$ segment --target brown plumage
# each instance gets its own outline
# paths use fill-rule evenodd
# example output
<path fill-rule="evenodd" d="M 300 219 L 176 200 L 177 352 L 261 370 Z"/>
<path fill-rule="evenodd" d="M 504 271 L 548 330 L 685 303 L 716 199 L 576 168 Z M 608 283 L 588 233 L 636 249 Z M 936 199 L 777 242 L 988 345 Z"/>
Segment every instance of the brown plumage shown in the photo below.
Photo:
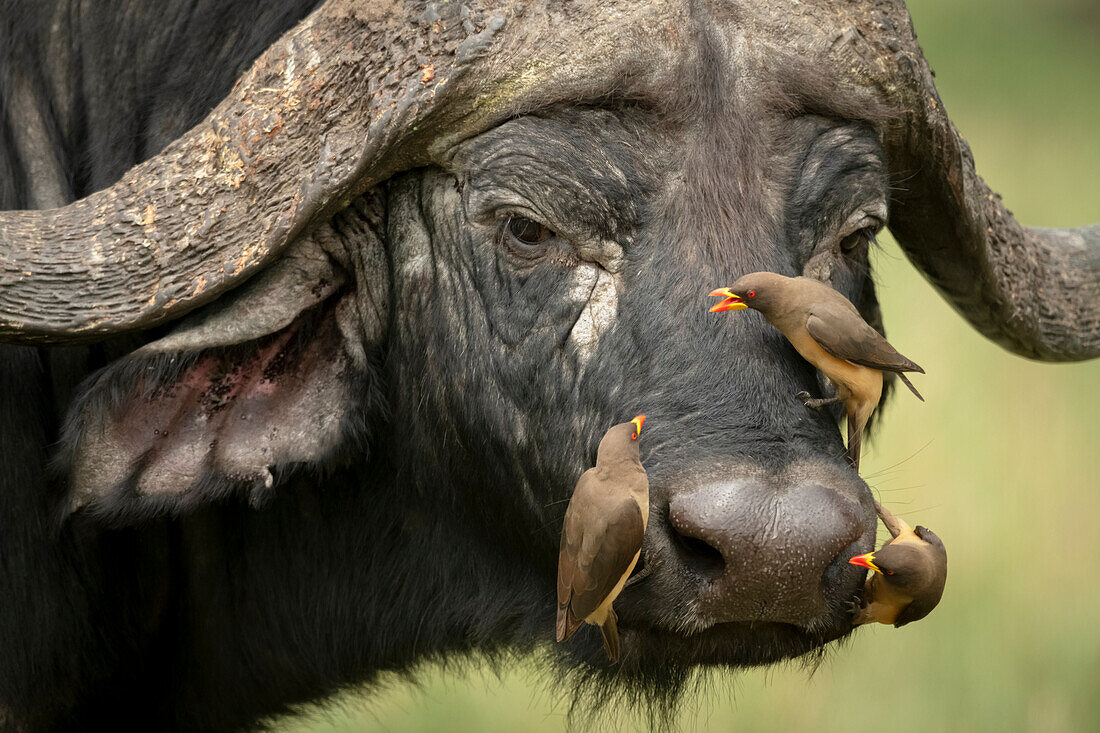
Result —
<path fill-rule="evenodd" d="M 711 308 L 711 312 L 751 308 L 758 311 L 787 338 L 798 352 L 825 375 L 835 387 L 836 396 L 825 399 L 814 399 L 806 392 L 798 394 L 809 407 L 817 408 L 840 401 L 845 405 L 848 427 L 848 459 L 858 471 L 863 430 L 880 399 L 882 390 L 882 371 L 893 371 L 919 399 L 924 400 L 903 372 L 924 372 L 921 367 L 901 354 L 880 334 L 864 320 L 854 305 L 837 291 L 822 282 L 806 277 L 791 278 L 768 272 L 757 272 L 743 276 L 730 287 L 714 290 L 710 295 L 724 296 L 725 300 Z"/>
<path fill-rule="evenodd" d="M 609 658 L 617 662 L 621 656 L 616 616 L 612 606 L 638 561 L 649 512 L 648 479 L 640 460 L 638 442 L 645 416 L 639 415 L 631 421 L 613 427 L 603 436 L 598 449 L 596 466 L 586 471 L 576 485 L 566 513 L 561 536 L 558 568 L 556 637 L 558 642 L 566 641 L 584 622 L 599 626 Z"/>
<path fill-rule="evenodd" d="M 899 627 L 925 617 L 936 607 L 944 592 L 947 570 L 947 554 L 942 542 L 933 532 L 919 525 L 914 529 L 876 502 L 876 509 L 884 524 L 894 538 L 877 551 L 851 558 L 849 563 L 870 569 L 873 575 L 866 582 L 861 607 L 855 611 L 854 625 L 876 622 Z"/>

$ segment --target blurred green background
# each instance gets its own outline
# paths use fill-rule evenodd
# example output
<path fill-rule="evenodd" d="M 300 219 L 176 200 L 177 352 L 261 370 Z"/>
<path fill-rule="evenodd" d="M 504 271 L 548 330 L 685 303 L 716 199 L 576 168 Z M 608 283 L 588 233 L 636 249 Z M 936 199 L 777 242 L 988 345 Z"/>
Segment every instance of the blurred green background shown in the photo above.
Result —
<path fill-rule="evenodd" d="M 898 630 L 881 626 L 861 629 L 812 675 L 799 666 L 709 676 L 705 695 L 692 696 L 675 723 L 682 730 L 823 731 L 1075 731 L 1100 730 L 1100 385 L 1100 363 L 1044 366 L 1010 355 L 977 335 L 925 283 L 887 236 L 874 264 L 890 339 L 929 372 L 915 380 L 928 401 L 922 405 L 903 390 L 892 401 L 863 461 L 865 476 L 882 501 L 911 522 L 928 524 L 947 542 L 952 564 L 943 603 L 926 621 Z M 912 0 L 910 10 L 948 112 L 972 146 L 979 171 L 1023 223 L 1041 226 L 1074 226 L 1100 221 L 1100 1 Z M 565 694 L 543 684 L 529 662 L 507 668 L 499 678 L 492 671 L 423 669 L 417 686 L 397 677 L 380 689 L 342 698 L 325 708 L 276 724 L 279 731 L 560 731 L 567 727 Z M 642 729 L 645 721 L 623 710 L 599 729 Z"/>

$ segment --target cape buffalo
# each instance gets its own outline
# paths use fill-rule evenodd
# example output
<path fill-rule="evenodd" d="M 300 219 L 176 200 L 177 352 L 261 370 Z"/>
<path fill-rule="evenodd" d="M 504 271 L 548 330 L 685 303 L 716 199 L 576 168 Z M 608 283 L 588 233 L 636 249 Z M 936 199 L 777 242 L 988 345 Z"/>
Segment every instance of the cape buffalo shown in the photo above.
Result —
<path fill-rule="evenodd" d="M 882 328 L 867 261 L 868 240 L 888 224 L 913 262 L 978 331 L 1026 357 L 1070 361 L 1100 354 L 1100 227 L 1044 231 L 1020 226 L 978 176 L 968 149 L 945 114 L 903 5 L 889 0 L 607 2 L 603 0 L 345 0 L 106 2 L 0 0 L 0 274 L 0 585 L 0 716 L 11 729 L 238 729 L 382 672 L 468 651 L 530 650 L 552 639 L 558 534 L 568 494 L 607 426 L 644 411 L 652 510 L 641 563 L 648 574 L 617 600 L 624 664 L 609 668 L 593 632 L 555 649 L 565 667 L 665 696 L 697 665 L 747 666 L 808 654 L 851 631 L 848 607 L 863 577 L 846 559 L 871 549 L 876 522 L 869 489 L 845 463 L 836 414 L 810 412 L 794 394 L 824 389 L 816 374 L 760 317 L 708 318 L 705 292 L 755 269 L 814 276 L 835 286 Z"/>

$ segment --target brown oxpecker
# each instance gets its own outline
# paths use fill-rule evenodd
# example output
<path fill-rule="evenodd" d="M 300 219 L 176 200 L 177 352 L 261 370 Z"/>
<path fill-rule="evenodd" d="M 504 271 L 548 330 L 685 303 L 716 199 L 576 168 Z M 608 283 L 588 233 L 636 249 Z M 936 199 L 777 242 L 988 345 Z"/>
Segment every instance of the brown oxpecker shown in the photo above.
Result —
<path fill-rule="evenodd" d="M 903 372 L 925 372 L 921 367 L 901 354 L 880 334 L 866 322 L 852 303 L 833 288 L 817 280 L 805 277 L 788 277 L 769 272 L 757 272 L 741 276 L 731 287 L 715 289 L 709 295 L 725 297 L 723 301 L 709 309 L 714 312 L 751 308 L 758 311 L 790 341 L 799 354 L 828 377 L 836 389 L 835 396 L 824 399 L 813 399 L 806 391 L 799 394 L 807 406 L 816 408 L 842 401 L 846 409 L 848 432 L 848 455 L 851 465 L 858 470 L 862 432 L 879 401 L 882 390 L 882 370 L 895 372 L 906 386 L 923 402 L 921 395 L 906 377 Z"/>
<path fill-rule="evenodd" d="M 910 528 L 908 524 L 875 502 L 876 511 L 894 538 L 877 551 L 853 557 L 848 561 L 853 564 L 873 571 L 865 586 L 861 608 L 856 609 L 853 625 L 876 622 L 899 627 L 927 616 L 938 605 L 944 590 L 947 571 L 947 556 L 945 547 L 939 537 L 925 527 Z"/>
<path fill-rule="evenodd" d="M 640 460 L 638 442 L 645 416 L 639 415 L 629 422 L 616 425 L 609 429 L 599 444 L 596 465 L 583 474 L 576 485 L 566 513 L 561 536 L 558 568 L 556 637 L 558 642 L 566 641 L 585 622 L 600 627 L 606 652 L 612 661 L 620 659 L 620 643 L 617 628 L 617 618 L 612 606 L 638 561 L 649 514 L 648 478 Z"/>

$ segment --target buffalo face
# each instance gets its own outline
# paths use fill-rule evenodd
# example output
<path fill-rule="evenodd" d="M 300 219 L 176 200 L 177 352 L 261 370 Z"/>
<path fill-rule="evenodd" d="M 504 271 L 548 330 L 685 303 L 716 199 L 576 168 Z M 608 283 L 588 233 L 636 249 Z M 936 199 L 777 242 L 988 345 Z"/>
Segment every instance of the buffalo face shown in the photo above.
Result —
<path fill-rule="evenodd" d="M 394 312 L 387 361 L 394 396 L 392 423 L 414 432 L 425 448 L 402 468 L 414 485 L 450 484 L 458 502 L 503 508 L 472 515 L 482 533 L 525 550 L 550 581 L 564 506 L 606 427 L 640 411 L 649 415 L 642 451 L 652 485 L 652 517 L 644 548 L 645 579 L 629 588 L 618 605 L 630 664 L 757 663 L 803 653 L 851 629 L 846 603 L 857 594 L 863 576 L 845 561 L 874 544 L 874 512 L 868 489 L 846 465 L 834 416 L 809 411 L 794 394 L 822 388 L 815 373 L 772 328 L 758 318 L 728 319 L 706 313 L 708 285 L 760 268 L 796 275 L 814 267 L 876 316 L 867 263 L 868 240 L 885 222 L 886 181 L 881 149 L 869 127 L 808 116 L 790 121 L 748 142 L 751 158 L 716 143 L 736 132 L 720 128 L 744 122 L 718 115 L 704 122 L 662 119 L 625 105 L 617 109 L 563 109 L 516 119 L 453 146 L 443 167 L 418 170 L 394 180 L 387 190 Z"/>

